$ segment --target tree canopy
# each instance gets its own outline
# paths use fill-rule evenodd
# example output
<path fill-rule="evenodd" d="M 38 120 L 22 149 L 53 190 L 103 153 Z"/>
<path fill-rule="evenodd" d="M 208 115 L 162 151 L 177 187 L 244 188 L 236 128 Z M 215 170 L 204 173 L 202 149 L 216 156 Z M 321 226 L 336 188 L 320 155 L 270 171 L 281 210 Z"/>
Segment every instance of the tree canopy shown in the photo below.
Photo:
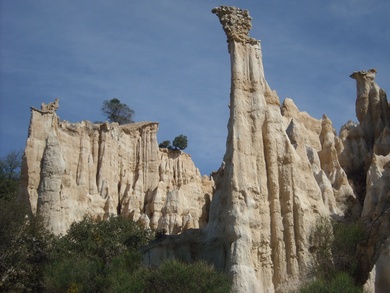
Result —
<path fill-rule="evenodd" d="M 120 125 L 125 124 L 132 123 L 134 122 L 132 118 L 134 114 L 134 111 L 125 104 L 120 102 L 120 100 L 116 98 L 112 98 L 114 99 L 104 101 L 101 110 L 103 113 L 107 118 L 109 122 L 116 122 L 120 124 Z"/>
<path fill-rule="evenodd" d="M 180 135 L 174 138 L 172 145 L 171 146 L 171 142 L 168 140 L 166 140 L 159 144 L 159 147 L 162 148 L 167 148 L 171 150 L 185 150 L 183 149 L 187 148 L 188 142 L 187 136 L 180 134 Z"/>
<path fill-rule="evenodd" d="M 187 136 L 180 134 L 180 135 L 174 138 L 173 142 L 173 146 L 178 149 L 183 150 L 186 148 L 187 148 L 188 142 Z"/>
<path fill-rule="evenodd" d="M 160 148 L 168 148 L 172 145 L 171 144 L 169 140 L 166 140 L 161 143 L 159 145 Z"/>

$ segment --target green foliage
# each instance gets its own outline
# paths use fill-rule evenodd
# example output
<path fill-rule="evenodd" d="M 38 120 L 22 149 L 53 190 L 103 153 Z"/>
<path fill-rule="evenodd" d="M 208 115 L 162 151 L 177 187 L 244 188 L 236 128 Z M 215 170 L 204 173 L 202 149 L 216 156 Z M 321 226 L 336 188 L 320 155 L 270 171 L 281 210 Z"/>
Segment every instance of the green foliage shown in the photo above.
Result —
<path fill-rule="evenodd" d="M 75 255 L 62 258 L 59 260 L 52 259 L 45 268 L 45 292 L 67 292 L 71 291 L 76 292 L 96 292 L 102 285 L 98 280 L 99 274 L 101 269 L 101 265 L 98 260 L 99 259 L 91 260 L 84 256 L 73 256 Z"/>
<path fill-rule="evenodd" d="M 334 223 L 333 227 L 334 235 L 334 240 L 332 244 L 332 251 L 334 262 L 335 268 L 339 271 L 345 272 L 351 275 L 355 275 L 358 263 L 355 255 L 357 244 L 365 239 L 365 234 L 362 226 L 357 223 Z"/>
<path fill-rule="evenodd" d="M 347 293 L 363 293 L 363 289 L 356 285 L 352 277 L 346 273 L 340 272 L 335 275 L 331 280 L 327 281 L 320 279 L 313 282 L 307 285 L 300 289 L 299 293 L 341 293 L 339 292 Z"/>
<path fill-rule="evenodd" d="M 162 148 L 167 148 L 173 150 L 184 150 L 188 145 L 188 141 L 187 136 L 181 134 L 181 135 L 178 136 L 174 138 L 172 145 L 171 144 L 169 140 L 166 140 L 159 144 L 159 147 Z"/>
<path fill-rule="evenodd" d="M 53 245 L 53 250 L 48 264 L 45 269 L 45 288 L 47 292 L 229 292 L 231 284 L 227 276 L 214 270 L 211 266 L 204 263 L 185 264 L 177 261 L 169 261 L 165 263 L 158 269 L 150 269 L 141 265 L 141 256 L 138 249 L 152 239 L 151 231 L 140 228 L 136 223 L 121 217 L 113 217 L 106 221 L 98 222 L 86 217 L 82 222 L 73 224 L 66 235 L 58 239 Z"/>
<path fill-rule="evenodd" d="M 355 254 L 358 243 L 364 239 L 364 232 L 362 227 L 356 223 L 332 222 L 324 218 L 320 218 L 317 222 L 311 236 L 312 247 L 311 250 L 314 254 L 316 262 L 314 269 L 317 280 L 305 286 L 299 291 L 304 293 L 309 292 L 348 292 L 352 293 L 359 292 L 363 292 L 361 288 L 355 284 L 354 277 L 356 273 L 357 261 Z"/>
<path fill-rule="evenodd" d="M 43 287 L 42 281 L 43 277 L 43 266 L 47 260 L 49 247 L 53 236 L 44 229 L 43 221 L 40 218 L 29 216 L 29 210 L 25 204 L 15 199 L 0 200 L 0 291 L 5 292 L 38 292 L 42 291 Z"/>
<path fill-rule="evenodd" d="M 334 240 L 333 230 L 332 223 L 328 219 L 324 218 L 318 218 L 315 228 L 312 233 L 311 238 L 312 249 L 314 253 L 315 257 L 316 264 L 314 270 L 317 277 L 327 279 L 331 278 L 335 272 L 332 257 L 332 244 Z"/>
<path fill-rule="evenodd" d="M 131 291 L 129 284 L 123 284 L 125 288 L 120 288 L 117 292 L 141 292 L 156 293 L 181 292 L 185 293 L 196 292 L 207 292 L 220 293 L 231 292 L 231 282 L 227 275 L 216 271 L 213 267 L 202 261 L 189 264 L 177 261 L 178 260 L 168 260 L 158 269 L 148 269 L 142 268 L 134 274 L 137 286 L 137 291 Z"/>
<path fill-rule="evenodd" d="M 22 152 L 13 151 L 8 154 L 4 158 L 0 160 L 0 198 L 11 199 L 15 198 L 18 194 L 19 188 L 19 179 L 20 173 Z"/>
<path fill-rule="evenodd" d="M 185 150 L 183 149 L 187 148 L 188 142 L 187 136 L 181 134 L 181 135 L 178 136 L 174 138 L 173 143 L 173 147 L 177 148 L 181 150 Z"/>
<path fill-rule="evenodd" d="M 134 111 L 125 104 L 122 104 L 119 99 L 113 98 L 114 99 L 104 101 L 101 110 L 110 122 L 116 122 L 120 124 L 120 125 L 125 124 L 131 123 L 133 122 L 132 118 L 134 114 Z"/>
<path fill-rule="evenodd" d="M 106 221 L 99 221 L 86 217 L 82 221 L 72 224 L 67 234 L 59 239 L 55 246 L 55 250 L 60 254 L 77 255 L 84 255 L 92 259 L 98 257 L 105 263 L 110 262 L 112 258 L 128 250 L 136 251 L 141 246 L 145 244 L 152 239 L 152 233 L 148 230 L 142 228 L 131 220 L 123 217 L 112 217 Z"/>
<path fill-rule="evenodd" d="M 117 267 L 113 264 L 128 264 L 131 259 L 138 267 L 140 262 L 140 255 L 138 251 L 139 247 L 145 244 L 152 239 L 152 235 L 151 231 L 143 229 L 134 222 L 123 217 L 112 217 L 107 221 L 96 221 L 87 217 L 80 222 L 72 224 L 67 234 L 54 242 L 49 264 L 45 269 L 45 283 L 46 289 L 50 292 L 67 292 L 67 290 L 77 290 L 77 292 L 93 292 L 105 290 L 111 286 L 109 280 L 114 280 L 110 272 L 120 270 L 127 272 L 130 268 Z M 74 270 L 69 270 L 74 266 L 79 266 Z"/>
<path fill-rule="evenodd" d="M 19 200 L 19 178 L 21 162 L 21 152 L 10 152 L 4 159 L 0 160 L 0 292 L 40 292 L 42 288 L 43 265 L 47 259 L 47 254 L 50 243 L 52 239 L 52 235 L 45 230 L 41 218 L 30 215 L 30 210 L 26 202 Z"/>
<path fill-rule="evenodd" d="M 171 144 L 169 140 L 167 140 L 163 141 L 163 142 L 159 144 L 159 148 L 167 148 L 171 146 Z"/>
<path fill-rule="evenodd" d="M 54 236 L 47 231 L 41 218 L 32 216 L 27 203 L 18 200 L 20 157 L 12 154 L 5 159 L 0 161 L 0 183 L 10 180 L 15 183 L 14 187 L 5 190 L 0 198 L 0 292 L 64 292 L 68 293 L 87 292 L 230 292 L 230 282 L 226 275 L 215 271 L 209 266 L 204 263 L 184 264 L 174 261 L 167 262 L 159 269 L 152 269 L 142 266 L 139 248 L 154 238 L 152 232 L 142 228 L 132 221 L 123 217 L 112 217 L 106 221 L 96 221 L 87 217 L 77 223 L 73 223 L 65 236 Z M 166 231 L 160 230 L 156 232 L 157 237 L 165 237 Z M 159 289 L 160 284 L 163 289 Z"/>

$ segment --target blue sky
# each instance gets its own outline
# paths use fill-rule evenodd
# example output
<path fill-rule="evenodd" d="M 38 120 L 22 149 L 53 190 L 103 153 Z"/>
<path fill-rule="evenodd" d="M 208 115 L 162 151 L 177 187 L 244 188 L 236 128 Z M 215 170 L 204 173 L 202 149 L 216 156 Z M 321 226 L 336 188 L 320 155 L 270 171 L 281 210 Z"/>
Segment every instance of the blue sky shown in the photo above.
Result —
<path fill-rule="evenodd" d="M 216 16 L 211 13 L 211 8 L 222 5 L 232 5 L 249 10 L 253 20 L 252 37 L 261 40 L 266 78 L 272 89 L 276 90 L 281 101 L 288 97 L 292 98 L 300 109 L 319 119 L 324 113 L 331 119 L 337 131 L 349 120 L 355 120 L 355 108 L 356 84 L 349 76 L 355 70 L 377 69 L 377 84 L 390 92 L 390 0 L 334 0 L 320 1 L 304 0 L 286 1 L 276 0 L 272 1 L 154 0 L 114 0 L 110 1 L 96 0 L 0 0 L 0 158 L 11 151 L 24 148 L 27 137 L 30 115 L 30 106 L 40 107 L 41 102 L 48 102 L 60 97 L 60 107 L 57 113 L 60 118 L 72 122 L 106 120 L 100 110 L 103 101 L 116 97 L 135 110 L 135 121 L 159 121 L 158 141 L 171 140 L 180 133 L 188 136 L 190 146 L 186 149 L 203 175 L 208 174 L 220 166 L 225 151 L 230 85 L 230 66 L 225 35 Z"/>

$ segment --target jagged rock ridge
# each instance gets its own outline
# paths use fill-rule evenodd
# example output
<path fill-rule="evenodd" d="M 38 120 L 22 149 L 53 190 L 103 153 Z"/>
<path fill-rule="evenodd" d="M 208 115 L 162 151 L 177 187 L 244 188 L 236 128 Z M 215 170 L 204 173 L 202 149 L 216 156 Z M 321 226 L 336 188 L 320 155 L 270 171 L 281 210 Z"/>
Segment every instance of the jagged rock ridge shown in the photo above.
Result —
<path fill-rule="evenodd" d="M 147 122 L 119 125 L 115 123 L 94 124 L 90 122 L 70 123 L 59 119 L 54 111 L 39 110 L 32 107 L 29 134 L 25 151 L 22 173 L 22 184 L 25 197 L 29 198 L 33 212 L 41 214 L 46 219 L 48 228 L 56 234 L 64 234 L 72 222 L 81 220 L 85 215 L 103 219 L 111 215 L 126 215 L 152 229 L 166 229 L 169 234 L 179 233 L 189 228 L 204 227 L 208 219 L 208 210 L 213 190 L 213 180 L 207 176 L 201 177 L 199 171 L 194 165 L 189 155 L 183 152 L 158 148 L 156 135 L 158 123 Z"/>

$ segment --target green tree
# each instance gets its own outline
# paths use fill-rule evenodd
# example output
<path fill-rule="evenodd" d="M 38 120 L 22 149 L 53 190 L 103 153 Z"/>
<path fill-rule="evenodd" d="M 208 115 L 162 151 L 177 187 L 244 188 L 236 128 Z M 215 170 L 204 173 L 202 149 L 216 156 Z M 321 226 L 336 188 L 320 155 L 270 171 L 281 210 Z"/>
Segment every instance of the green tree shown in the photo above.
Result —
<path fill-rule="evenodd" d="M 138 250 L 140 246 L 144 245 L 153 238 L 151 231 L 142 228 L 131 220 L 123 217 L 112 217 L 106 221 L 97 221 L 87 217 L 77 223 L 73 223 L 65 236 L 59 238 L 54 242 L 49 264 L 45 267 L 45 287 L 48 292 L 66 292 L 69 290 L 74 290 L 78 292 L 89 292 L 106 291 L 110 292 L 110 283 L 113 279 L 109 272 L 113 270 L 113 264 L 123 264 L 133 263 L 133 267 L 139 268 L 141 256 Z M 119 275 L 121 270 L 127 272 L 130 268 L 119 267 L 114 269 Z"/>
<path fill-rule="evenodd" d="M 177 148 L 181 150 L 185 150 L 183 149 L 187 148 L 188 142 L 187 136 L 181 134 L 181 135 L 178 136 L 174 138 L 173 143 L 173 147 Z"/>
<path fill-rule="evenodd" d="M 216 271 L 210 266 L 203 262 L 198 262 L 191 264 L 187 264 L 176 261 L 167 261 L 159 269 L 142 266 L 139 248 L 153 238 L 150 230 L 145 230 L 129 219 L 122 217 L 112 217 L 107 221 L 96 221 L 86 217 L 81 222 L 72 224 L 67 235 L 61 237 L 54 241 L 52 252 L 45 270 L 45 292 L 157 292 L 229 292 L 231 283 L 227 275 Z"/>
<path fill-rule="evenodd" d="M 125 104 L 121 103 L 119 99 L 113 98 L 113 99 L 104 101 L 101 110 L 110 122 L 116 122 L 120 124 L 120 125 L 125 124 L 131 123 L 135 122 L 132 120 L 133 114 L 134 116 L 134 111 Z"/>
<path fill-rule="evenodd" d="M 320 218 L 317 222 L 315 227 L 312 232 L 311 239 L 311 251 L 315 257 L 316 262 L 313 268 L 316 276 L 316 280 L 303 286 L 299 292 L 305 293 L 308 292 L 330 293 L 337 292 L 347 292 L 354 293 L 363 292 L 362 287 L 355 284 L 355 277 L 357 265 L 357 260 L 355 255 L 357 244 L 364 239 L 364 230 L 359 224 L 351 222 L 332 222 L 328 219 L 324 218 Z"/>
<path fill-rule="evenodd" d="M 52 237 L 44 228 L 43 221 L 38 217 L 31 215 L 28 203 L 19 199 L 19 177 L 21 161 L 21 152 L 13 152 L 8 154 L 4 159 L 0 160 L 0 188 L 1 192 L 0 203 L 0 292 L 39 292 L 43 290 L 43 268 L 47 258 L 48 250 Z"/>
<path fill-rule="evenodd" d="M 8 154 L 2 159 L 0 161 L 0 198 L 15 198 L 19 190 L 20 181 L 19 181 L 21 165 L 22 155 L 22 151 L 13 151 Z"/>
<path fill-rule="evenodd" d="M 171 144 L 169 140 L 167 140 L 163 141 L 163 142 L 159 144 L 159 148 L 169 148 Z"/>

